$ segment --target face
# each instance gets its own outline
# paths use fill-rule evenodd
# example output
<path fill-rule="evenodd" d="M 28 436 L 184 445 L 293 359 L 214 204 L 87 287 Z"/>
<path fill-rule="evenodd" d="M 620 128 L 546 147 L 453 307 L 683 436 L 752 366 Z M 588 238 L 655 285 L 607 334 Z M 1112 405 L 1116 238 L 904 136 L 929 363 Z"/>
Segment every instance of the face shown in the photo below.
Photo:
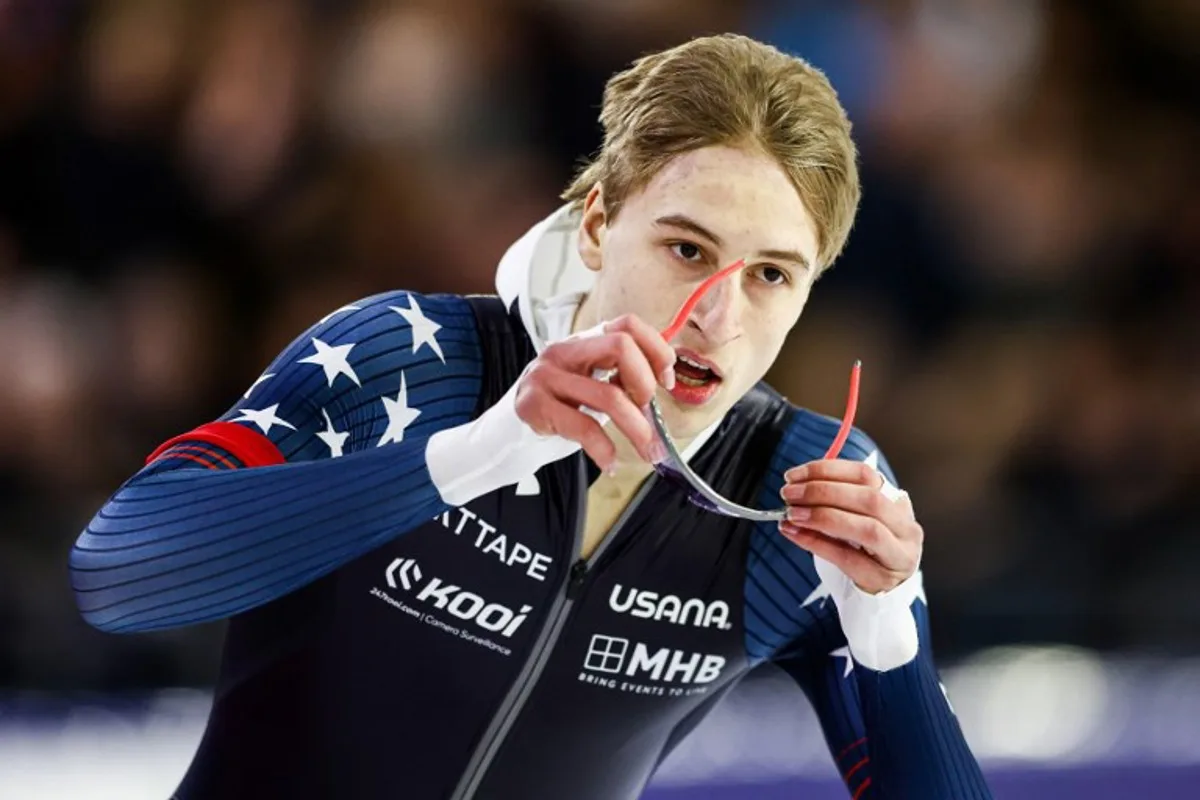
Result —
<path fill-rule="evenodd" d="M 632 312 L 661 331 L 668 325 L 690 293 L 709 275 L 742 258 L 747 266 L 717 284 L 696 307 L 680 334 L 671 342 L 678 355 L 676 388 L 669 395 L 660 389 L 660 403 L 674 437 L 689 439 L 723 416 L 767 372 L 804 307 L 815 275 L 818 241 L 815 223 L 783 169 L 766 154 L 722 146 L 693 151 L 673 159 L 640 191 L 626 198 L 615 219 L 607 215 L 601 190 L 595 188 L 586 202 L 580 232 L 580 253 L 585 263 L 599 274 L 579 316 L 588 326 Z"/>

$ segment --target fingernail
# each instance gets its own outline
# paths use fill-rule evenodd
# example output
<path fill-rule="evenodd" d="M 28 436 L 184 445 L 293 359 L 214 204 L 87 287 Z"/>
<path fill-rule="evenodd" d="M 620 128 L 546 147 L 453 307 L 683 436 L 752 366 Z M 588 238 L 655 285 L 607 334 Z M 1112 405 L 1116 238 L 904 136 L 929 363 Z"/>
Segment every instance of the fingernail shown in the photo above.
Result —
<path fill-rule="evenodd" d="M 657 464 L 661 463 L 668 459 L 668 454 L 665 445 L 660 441 L 656 439 L 650 444 L 651 464 Z"/>
<path fill-rule="evenodd" d="M 785 521 L 780 524 L 780 531 L 785 535 L 794 537 L 801 534 L 802 528 L 789 522 Z"/>
<path fill-rule="evenodd" d="M 676 379 L 673 366 L 669 366 L 661 373 L 660 378 L 661 385 L 668 391 L 670 391 L 674 388 Z"/>
<path fill-rule="evenodd" d="M 804 507 L 791 507 L 788 511 L 788 520 L 795 522 L 800 522 L 807 521 L 811 516 L 811 509 Z"/>
<path fill-rule="evenodd" d="M 801 484 L 789 483 L 780 488 L 780 495 L 784 500 L 792 502 L 799 502 L 803 497 L 805 484 Z"/>

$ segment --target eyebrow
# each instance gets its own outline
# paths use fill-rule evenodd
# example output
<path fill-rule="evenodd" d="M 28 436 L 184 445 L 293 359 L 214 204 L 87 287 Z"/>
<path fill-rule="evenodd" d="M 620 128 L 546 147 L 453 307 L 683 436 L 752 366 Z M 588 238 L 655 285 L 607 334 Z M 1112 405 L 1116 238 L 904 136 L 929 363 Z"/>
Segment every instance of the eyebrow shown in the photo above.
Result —
<path fill-rule="evenodd" d="M 670 214 L 656 219 L 654 224 L 685 230 L 707 240 L 714 246 L 718 248 L 723 247 L 724 243 L 721 237 L 703 226 L 695 220 L 683 214 Z M 806 269 L 811 269 L 811 263 L 801 252 L 793 250 L 768 249 L 759 251 L 755 257 L 764 259 L 795 262 Z"/>

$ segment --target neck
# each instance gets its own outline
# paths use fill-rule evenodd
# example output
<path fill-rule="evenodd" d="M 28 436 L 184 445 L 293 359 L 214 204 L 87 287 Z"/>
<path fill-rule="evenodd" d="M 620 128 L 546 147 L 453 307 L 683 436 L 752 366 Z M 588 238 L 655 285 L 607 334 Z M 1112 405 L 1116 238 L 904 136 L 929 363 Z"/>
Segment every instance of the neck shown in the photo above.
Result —
<path fill-rule="evenodd" d="M 638 454 L 636 449 L 620 431 L 610 423 L 605 427 L 605 431 L 613 441 L 617 451 L 617 463 L 616 467 L 618 474 L 630 477 L 643 477 L 652 469 Z M 600 321 L 595 310 L 595 304 L 592 294 L 587 294 L 576 309 L 571 328 L 572 334 L 595 327 Z M 694 437 L 674 439 L 677 448 L 682 452 L 690 445 Z"/>
<path fill-rule="evenodd" d="M 594 309 L 595 305 L 594 296 L 591 294 L 585 294 L 576 309 L 573 319 L 570 331 L 572 335 L 584 330 L 594 327 L 600 322 L 595 319 L 597 315 Z"/>

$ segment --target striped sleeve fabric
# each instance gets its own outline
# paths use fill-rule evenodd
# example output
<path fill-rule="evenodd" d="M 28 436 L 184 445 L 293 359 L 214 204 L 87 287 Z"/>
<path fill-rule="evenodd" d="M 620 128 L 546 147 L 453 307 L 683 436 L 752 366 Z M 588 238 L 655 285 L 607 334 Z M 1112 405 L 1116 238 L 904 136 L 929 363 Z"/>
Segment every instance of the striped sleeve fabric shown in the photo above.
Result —
<path fill-rule="evenodd" d="M 882 673 L 856 663 L 845 638 L 834 601 L 816 573 L 811 554 L 785 540 L 774 525 L 760 525 L 751 541 L 745 592 L 746 650 L 753 661 L 773 661 L 798 683 L 818 715 L 829 749 L 850 796 L 856 800 L 881 800 L 885 798 L 921 798 L 925 800 L 980 800 L 992 796 L 941 686 L 929 644 L 929 618 L 922 591 L 911 607 L 921 644 L 915 658 L 903 666 Z M 778 503 L 783 473 L 790 467 L 820 458 L 837 430 L 838 421 L 799 411 L 775 454 L 760 502 L 764 508 Z M 870 438 L 855 429 L 840 457 L 872 462 L 892 484 L 897 483 L 889 465 Z"/>
<path fill-rule="evenodd" d="M 850 654 L 837 647 L 821 652 L 837 642 L 836 631 L 825 631 L 829 640 L 818 646 L 777 660 L 778 665 L 798 682 L 816 711 L 835 762 L 851 796 L 857 800 L 918 797 L 933 800 L 990 800 L 991 794 L 981 770 L 966 741 L 939 680 L 928 645 L 928 614 L 920 600 L 912 605 L 923 646 L 917 658 L 902 667 L 879 673 L 853 661 Z"/>
<path fill-rule="evenodd" d="M 424 452 L 431 435 L 468 422 L 477 415 L 483 366 L 473 311 L 463 298 L 393 293 L 368 299 L 336 311 L 290 345 L 226 416 L 169 442 L 153 454 L 148 465 L 110 497 L 77 540 L 70 556 L 71 581 L 82 615 L 91 625 L 112 632 L 145 631 L 218 620 L 253 608 L 296 590 L 448 508 L 430 477 Z"/>

